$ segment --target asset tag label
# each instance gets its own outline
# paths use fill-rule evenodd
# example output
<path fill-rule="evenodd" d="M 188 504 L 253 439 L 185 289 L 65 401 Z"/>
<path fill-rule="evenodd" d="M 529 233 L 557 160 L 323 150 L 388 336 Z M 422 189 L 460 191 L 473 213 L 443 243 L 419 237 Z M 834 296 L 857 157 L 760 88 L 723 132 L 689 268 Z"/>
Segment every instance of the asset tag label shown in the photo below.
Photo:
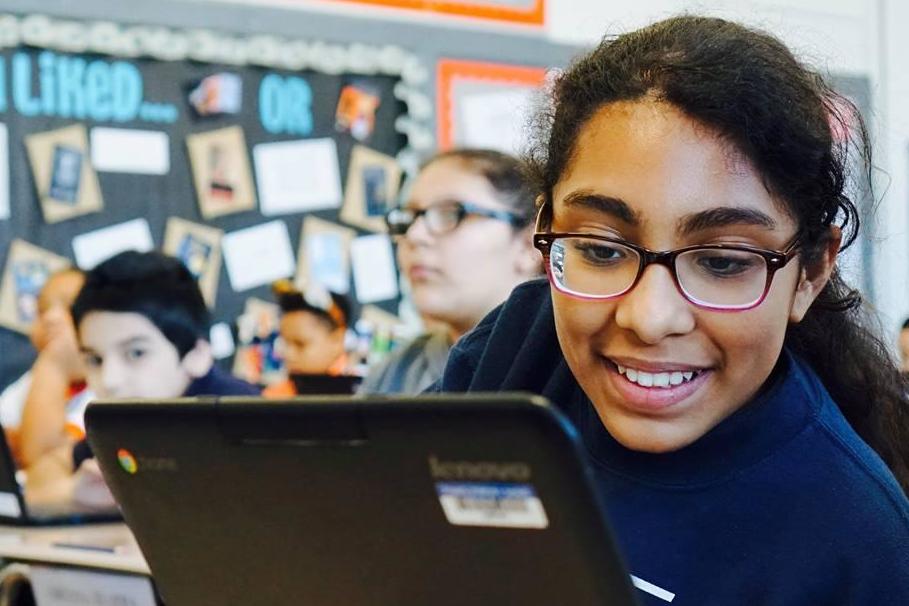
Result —
<path fill-rule="evenodd" d="M 446 518 L 450 524 L 460 526 L 470 526 L 533 529 L 546 529 L 549 523 L 542 503 L 530 484 L 499 483 L 464 483 L 438 482 L 436 486 L 438 497 Z"/>

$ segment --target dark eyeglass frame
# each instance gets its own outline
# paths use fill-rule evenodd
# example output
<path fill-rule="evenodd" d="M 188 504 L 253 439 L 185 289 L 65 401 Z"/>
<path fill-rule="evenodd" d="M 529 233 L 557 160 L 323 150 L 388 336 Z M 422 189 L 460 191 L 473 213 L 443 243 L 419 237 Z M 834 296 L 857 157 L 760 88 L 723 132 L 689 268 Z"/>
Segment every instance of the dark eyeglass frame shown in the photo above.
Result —
<path fill-rule="evenodd" d="M 457 229 L 468 216 L 478 216 L 503 221 L 514 227 L 521 227 L 527 221 L 522 215 L 509 211 L 486 208 L 470 202 L 455 200 L 447 200 L 418 210 L 405 207 L 399 207 L 389 210 L 384 217 L 389 233 L 394 236 L 404 236 L 419 218 L 424 216 L 425 214 L 441 207 L 455 208 L 457 217 L 453 227 L 442 231 L 432 229 L 428 223 L 426 226 L 428 231 L 434 235 L 438 236 L 450 233 Z M 404 226 L 403 222 L 399 223 L 393 222 L 391 218 L 396 213 L 409 213 L 410 221 Z"/>
<path fill-rule="evenodd" d="M 689 246 L 666 251 L 654 251 L 621 239 L 579 232 L 552 232 L 539 230 L 543 212 L 541 207 L 537 220 L 537 229 L 533 236 L 533 244 L 542 254 L 550 282 L 557 290 L 569 296 L 584 300 L 608 300 L 619 297 L 629 292 L 637 285 L 647 267 L 653 264 L 662 265 L 668 269 L 679 292 L 686 300 L 697 307 L 714 311 L 727 312 L 747 311 L 760 305 L 768 295 L 774 274 L 795 258 L 802 243 L 802 233 L 798 232 L 783 251 L 778 251 L 742 245 L 710 244 Z M 755 302 L 741 306 L 716 306 L 692 299 L 681 285 L 676 268 L 676 258 L 683 253 L 699 250 L 726 250 L 753 253 L 763 257 L 767 268 L 767 276 L 762 294 Z M 550 255 L 552 245 L 556 239 L 579 237 L 621 245 L 637 252 L 639 257 L 639 265 L 636 276 L 630 285 L 621 292 L 610 295 L 593 295 L 581 294 L 567 290 L 558 284 L 552 275 Z"/>

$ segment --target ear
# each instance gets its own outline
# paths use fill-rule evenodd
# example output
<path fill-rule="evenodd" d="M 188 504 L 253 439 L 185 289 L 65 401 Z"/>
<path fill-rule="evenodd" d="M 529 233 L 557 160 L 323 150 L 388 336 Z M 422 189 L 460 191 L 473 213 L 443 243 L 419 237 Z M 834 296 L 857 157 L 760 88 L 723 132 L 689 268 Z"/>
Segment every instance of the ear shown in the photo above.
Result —
<path fill-rule="evenodd" d="M 193 349 L 186 353 L 181 361 L 181 366 L 193 379 L 204 377 L 210 370 L 214 362 L 211 346 L 208 342 L 202 339 L 198 339 Z"/>
<path fill-rule="evenodd" d="M 801 268 L 799 279 L 790 311 L 789 319 L 790 323 L 798 323 L 803 319 L 811 305 L 827 283 L 835 266 L 836 258 L 840 248 L 842 234 L 839 227 L 831 226 L 828 239 L 818 257 L 814 262 Z"/>

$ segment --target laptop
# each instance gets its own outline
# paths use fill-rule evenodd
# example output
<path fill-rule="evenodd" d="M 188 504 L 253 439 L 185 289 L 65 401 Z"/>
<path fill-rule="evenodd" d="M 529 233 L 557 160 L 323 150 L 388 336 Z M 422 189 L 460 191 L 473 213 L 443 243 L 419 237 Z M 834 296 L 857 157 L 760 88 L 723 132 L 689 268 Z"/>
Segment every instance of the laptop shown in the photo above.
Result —
<path fill-rule="evenodd" d="M 362 379 L 360 376 L 346 375 L 306 374 L 290 374 L 290 380 L 294 383 L 296 394 L 301 395 L 351 395 L 355 393 Z"/>
<path fill-rule="evenodd" d="M 148 562 L 160 594 L 167 606 L 303 604 L 307 606 L 451 606 L 501 604 L 633 606 L 631 582 L 614 544 L 575 430 L 559 412 L 535 396 L 499 394 L 401 397 L 312 397 L 277 403 L 248 398 L 186 399 L 149 403 L 95 401 L 87 410 L 88 437 L 106 478 Z"/>
<path fill-rule="evenodd" d="M 2 428 L 0 426 L 0 525 L 41 526 L 83 524 L 122 521 L 122 517 L 118 509 L 100 510 L 81 506 L 73 502 L 59 503 L 30 503 L 27 499 L 19 479 L 19 473 Z"/>

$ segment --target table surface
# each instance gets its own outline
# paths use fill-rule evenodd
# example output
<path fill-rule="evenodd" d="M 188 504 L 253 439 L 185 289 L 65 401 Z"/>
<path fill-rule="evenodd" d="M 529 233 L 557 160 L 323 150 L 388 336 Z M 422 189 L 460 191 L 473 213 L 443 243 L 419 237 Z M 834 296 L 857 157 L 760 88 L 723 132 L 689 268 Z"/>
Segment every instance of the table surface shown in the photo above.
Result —
<path fill-rule="evenodd" d="M 148 566 L 130 530 L 122 523 L 48 527 L 26 527 L 0 526 L 0 559 L 10 561 L 39 562 L 139 574 L 150 575 Z"/>

